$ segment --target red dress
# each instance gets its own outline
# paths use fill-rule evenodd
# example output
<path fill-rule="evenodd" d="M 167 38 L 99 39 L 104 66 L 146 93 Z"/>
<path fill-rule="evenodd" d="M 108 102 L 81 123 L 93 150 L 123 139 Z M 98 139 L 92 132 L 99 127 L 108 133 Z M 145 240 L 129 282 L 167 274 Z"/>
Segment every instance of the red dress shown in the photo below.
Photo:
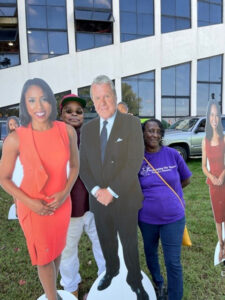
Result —
<path fill-rule="evenodd" d="M 65 187 L 67 179 L 66 168 L 70 153 L 69 148 L 69 139 L 65 123 L 61 122 L 55 121 L 51 129 L 44 131 L 38 131 L 32 130 L 31 125 L 27 127 L 20 127 L 16 130 L 19 137 L 19 142 L 20 160 L 23 167 L 24 176 L 20 188 L 23 191 L 33 199 L 43 199 L 48 202 L 53 201 L 46 198 L 57 192 L 62 191 Z M 69 195 L 62 206 L 55 211 L 53 215 L 49 216 L 42 216 L 32 211 L 18 199 L 18 217 L 26 239 L 28 249 L 31 259 L 33 265 L 44 265 L 50 262 L 59 256 L 64 248 L 66 243 L 66 238 L 71 212 L 71 201 Z"/>
<path fill-rule="evenodd" d="M 225 168 L 224 161 L 225 151 L 225 147 L 224 140 L 220 138 L 219 144 L 216 146 L 212 146 L 211 147 L 210 142 L 207 138 L 205 139 L 206 143 L 206 155 L 208 159 L 210 167 L 210 173 L 215 176 L 218 177 L 222 172 Z M 212 184 L 211 180 L 207 177 L 207 183 L 209 186 L 210 197 L 215 220 L 217 223 L 221 223 L 225 221 L 225 183 L 221 186 L 216 186 Z"/>

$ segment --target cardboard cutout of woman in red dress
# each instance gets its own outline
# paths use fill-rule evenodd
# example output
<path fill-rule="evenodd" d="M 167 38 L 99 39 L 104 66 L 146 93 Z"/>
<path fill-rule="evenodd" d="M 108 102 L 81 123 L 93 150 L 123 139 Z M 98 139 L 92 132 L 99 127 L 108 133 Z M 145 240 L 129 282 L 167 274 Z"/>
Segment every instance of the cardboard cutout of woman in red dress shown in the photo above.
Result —
<path fill-rule="evenodd" d="M 223 126 L 222 128 L 220 109 L 217 101 L 211 100 L 208 105 L 207 113 L 206 126 L 206 135 L 202 142 L 202 169 L 204 173 L 207 177 L 207 183 L 209 186 L 209 190 L 212 208 L 214 216 L 217 231 L 218 239 L 218 245 L 216 248 L 215 258 L 214 263 L 215 265 L 225 260 L 225 242 L 224 238 L 225 206 L 225 167 L 224 163 L 225 149 L 225 137 L 223 133 Z"/>

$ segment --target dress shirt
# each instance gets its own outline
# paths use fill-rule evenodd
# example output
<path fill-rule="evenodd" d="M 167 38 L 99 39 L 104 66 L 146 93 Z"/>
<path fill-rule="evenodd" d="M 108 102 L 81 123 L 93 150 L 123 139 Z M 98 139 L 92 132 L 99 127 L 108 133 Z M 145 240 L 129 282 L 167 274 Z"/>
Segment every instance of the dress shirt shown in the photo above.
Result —
<path fill-rule="evenodd" d="M 116 111 L 108 120 L 107 118 L 107 122 L 108 122 L 106 126 L 107 132 L 107 142 L 108 140 L 110 135 L 114 122 L 116 115 Z M 118 198 L 119 196 L 109 187 L 107 187 L 107 189 L 111 194 L 114 198 Z M 100 187 L 99 186 L 95 186 L 91 191 L 91 193 L 94 197 L 98 189 L 100 189 Z M 103 127 L 103 122 L 106 120 L 102 118 L 100 118 L 100 130 L 99 134 L 101 134 L 101 131 Z"/>

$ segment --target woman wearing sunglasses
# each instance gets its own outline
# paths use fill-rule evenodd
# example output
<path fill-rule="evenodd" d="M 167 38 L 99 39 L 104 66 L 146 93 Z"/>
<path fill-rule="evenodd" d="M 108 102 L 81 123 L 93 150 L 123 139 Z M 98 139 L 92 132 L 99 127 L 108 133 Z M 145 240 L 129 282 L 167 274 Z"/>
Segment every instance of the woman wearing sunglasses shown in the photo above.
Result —
<path fill-rule="evenodd" d="M 93 213 L 89 211 L 89 204 L 88 193 L 81 179 L 78 177 L 71 191 L 72 211 L 68 233 L 66 246 L 63 252 L 60 266 L 61 280 L 61 284 L 65 290 L 72 293 L 78 298 L 78 286 L 81 281 L 81 278 L 79 272 L 78 243 L 84 230 L 92 242 L 93 253 L 98 267 L 98 276 L 105 270 L 105 263 L 99 242 L 94 219 Z M 86 101 L 74 94 L 70 94 L 63 97 L 60 105 L 61 119 L 64 122 L 72 126 L 76 131 L 78 139 L 78 148 L 80 141 L 80 129 L 84 121 L 84 109 L 86 105 Z"/>

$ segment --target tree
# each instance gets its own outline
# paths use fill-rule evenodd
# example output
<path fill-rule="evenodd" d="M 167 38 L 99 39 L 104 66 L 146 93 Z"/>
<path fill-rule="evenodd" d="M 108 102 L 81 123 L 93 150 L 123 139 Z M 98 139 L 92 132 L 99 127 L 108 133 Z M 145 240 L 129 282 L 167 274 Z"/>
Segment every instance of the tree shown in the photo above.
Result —
<path fill-rule="evenodd" d="M 132 90 L 132 88 L 129 84 L 125 83 L 122 83 L 122 101 L 126 102 L 127 106 L 128 104 L 129 112 L 132 113 L 134 115 L 139 115 L 139 111 L 140 105 L 142 99 L 135 94 Z"/>

